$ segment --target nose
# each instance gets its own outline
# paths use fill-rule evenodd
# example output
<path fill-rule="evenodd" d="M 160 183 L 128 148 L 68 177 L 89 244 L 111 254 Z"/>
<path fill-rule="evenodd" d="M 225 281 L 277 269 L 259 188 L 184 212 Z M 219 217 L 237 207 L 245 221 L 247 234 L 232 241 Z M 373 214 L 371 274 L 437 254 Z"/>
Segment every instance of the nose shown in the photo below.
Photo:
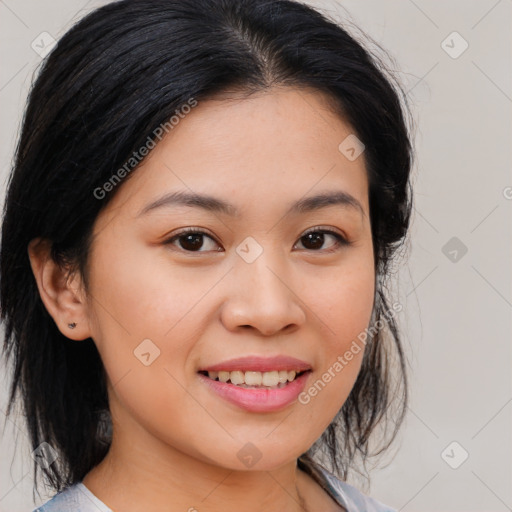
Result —
<path fill-rule="evenodd" d="M 294 287 L 293 270 L 283 264 L 279 264 L 277 258 L 271 258 L 265 250 L 254 262 L 248 263 L 242 259 L 237 260 L 227 283 L 226 299 L 221 312 L 221 318 L 224 325 L 228 330 L 233 331 L 243 328 L 253 328 L 263 336 L 270 336 L 283 331 L 292 332 L 305 323 L 306 315 L 296 282 Z"/>

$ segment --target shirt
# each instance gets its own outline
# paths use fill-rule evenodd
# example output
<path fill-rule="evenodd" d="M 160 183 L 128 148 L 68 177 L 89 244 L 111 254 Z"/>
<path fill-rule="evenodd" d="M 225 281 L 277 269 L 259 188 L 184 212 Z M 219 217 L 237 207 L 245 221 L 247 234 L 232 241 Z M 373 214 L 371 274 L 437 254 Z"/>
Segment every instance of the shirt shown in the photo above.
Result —
<path fill-rule="evenodd" d="M 353 486 L 339 479 L 320 465 L 308 459 L 298 458 L 298 465 L 304 470 L 340 505 L 345 508 L 347 512 L 397 512 L 397 511 L 366 495 Z M 60 492 L 45 504 L 32 512 L 114 512 L 100 500 L 81 482 L 79 482 Z"/>

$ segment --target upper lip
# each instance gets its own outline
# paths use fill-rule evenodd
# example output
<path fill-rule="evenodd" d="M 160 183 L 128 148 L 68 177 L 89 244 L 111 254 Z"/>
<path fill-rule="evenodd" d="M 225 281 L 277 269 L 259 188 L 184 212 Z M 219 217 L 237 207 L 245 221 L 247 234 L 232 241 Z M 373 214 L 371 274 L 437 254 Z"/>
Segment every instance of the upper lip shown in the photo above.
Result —
<path fill-rule="evenodd" d="M 216 364 L 201 368 L 197 371 L 256 371 L 263 372 L 283 370 L 292 371 L 290 370 L 301 371 L 311 370 L 311 365 L 304 361 L 285 355 L 279 355 L 272 357 L 251 356 L 241 357 L 222 362 Z"/>

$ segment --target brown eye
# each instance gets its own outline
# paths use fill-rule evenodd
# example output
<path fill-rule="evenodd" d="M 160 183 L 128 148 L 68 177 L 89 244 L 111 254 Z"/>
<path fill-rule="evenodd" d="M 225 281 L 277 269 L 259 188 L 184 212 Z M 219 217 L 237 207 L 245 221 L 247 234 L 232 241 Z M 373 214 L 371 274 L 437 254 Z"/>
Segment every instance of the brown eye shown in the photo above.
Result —
<path fill-rule="evenodd" d="M 324 252 L 332 252 L 343 246 L 349 245 L 350 243 L 347 239 L 338 233 L 330 230 L 324 230 L 316 229 L 308 232 L 301 237 L 300 240 L 307 250 L 312 250 L 319 253 L 326 241 L 326 235 L 335 239 L 335 243 L 331 244 L 330 248 L 324 249 Z"/>
<path fill-rule="evenodd" d="M 173 236 L 164 242 L 165 245 L 173 245 L 175 246 L 178 241 L 178 250 L 181 249 L 187 252 L 208 252 L 209 250 L 218 251 L 221 249 L 214 249 L 201 250 L 205 245 L 204 237 L 205 237 L 212 241 L 216 244 L 213 238 L 204 232 L 193 228 L 186 228 Z"/>

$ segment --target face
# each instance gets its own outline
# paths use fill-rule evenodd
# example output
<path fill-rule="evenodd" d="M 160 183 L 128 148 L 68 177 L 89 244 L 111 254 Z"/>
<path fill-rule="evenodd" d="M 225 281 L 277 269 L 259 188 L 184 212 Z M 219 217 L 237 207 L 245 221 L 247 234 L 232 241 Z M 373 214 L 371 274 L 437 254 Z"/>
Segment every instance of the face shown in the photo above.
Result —
<path fill-rule="evenodd" d="M 92 336 L 106 368 L 114 427 L 140 446 L 175 451 L 202 462 L 233 469 L 250 468 L 243 455 L 260 457 L 256 468 L 270 470 L 297 458 L 321 435 L 346 400 L 359 371 L 364 350 L 353 351 L 350 360 L 344 357 L 370 320 L 374 296 L 374 264 L 364 155 L 349 160 L 338 147 L 354 131 L 330 110 L 321 93 L 286 89 L 275 90 L 235 101 L 224 98 L 201 102 L 155 147 L 97 218 L 90 258 L 90 302 L 87 313 Z M 237 371 L 228 378 L 275 384 L 296 366 L 306 373 L 279 389 L 252 389 L 226 382 L 215 382 L 200 370 Z M 210 197 L 217 201 L 179 201 L 186 194 Z M 322 194 L 333 194 L 333 201 L 308 200 Z M 227 362 L 236 358 L 250 358 L 230 366 Z"/>

